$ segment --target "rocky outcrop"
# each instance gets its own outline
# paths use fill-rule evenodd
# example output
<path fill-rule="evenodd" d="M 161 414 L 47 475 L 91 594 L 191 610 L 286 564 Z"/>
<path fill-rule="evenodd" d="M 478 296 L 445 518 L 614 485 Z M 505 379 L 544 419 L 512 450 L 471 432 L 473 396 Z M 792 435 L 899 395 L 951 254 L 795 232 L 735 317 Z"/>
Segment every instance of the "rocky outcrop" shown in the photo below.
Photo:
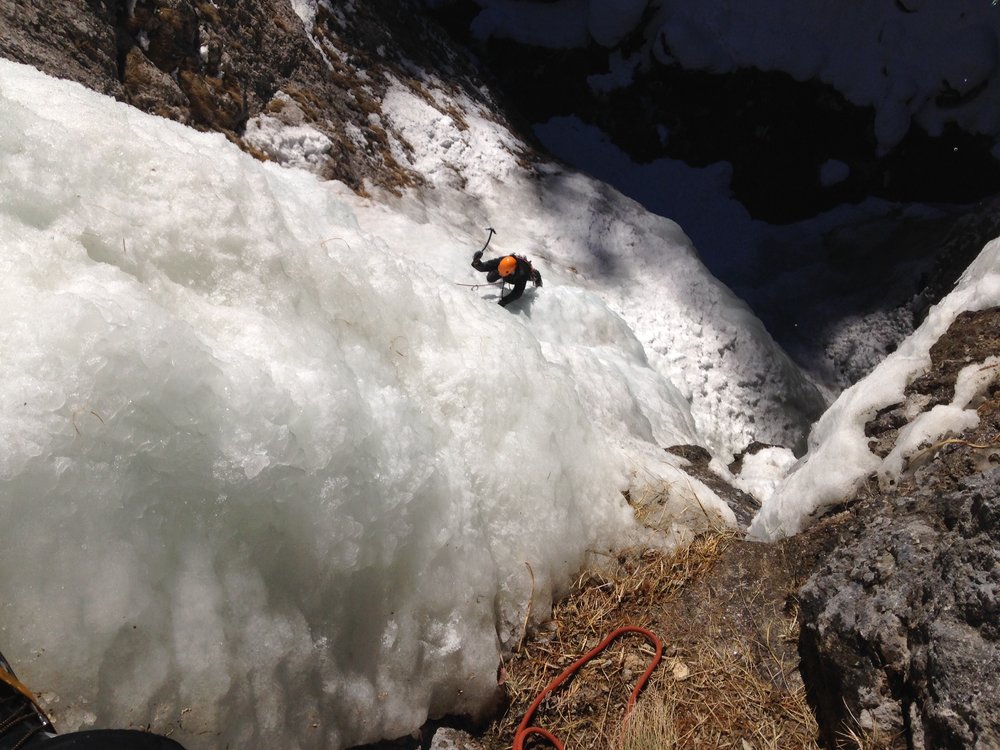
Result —
<path fill-rule="evenodd" d="M 891 499 L 865 526 L 858 538 L 837 549 L 800 592 L 803 623 L 800 645 L 803 667 L 830 747 L 851 728 L 860 733 L 878 734 L 900 748 L 991 748 L 1000 746 L 1000 703 L 994 688 L 1000 681 L 1000 470 L 962 480 L 958 489 L 946 495 L 923 489 Z"/>
<path fill-rule="evenodd" d="M 68 0 L 56 4 L 35 0 L 0 0 L 0 56 L 33 66 L 53 76 L 70 79 L 150 113 L 201 129 L 221 132 L 259 159 L 273 158 L 244 135 L 248 121 L 263 115 L 285 124 L 307 125 L 330 142 L 313 168 L 324 177 L 339 180 L 361 193 L 371 186 L 395 190 L 421 181 L 421 177 L 393 154 L 391 132 L 381 116 L 381 102 L 390 85 L 412 88 L 434 106 L 440 106 L 428 92 L 426 82 L 435 80 L 502 117 L 467 56 L 457 53 L 415 0 L 373 0 L 366 3 L 298 5 L 298 14 L 289 0 Z"/>
<path fill-rule="evenodd" d="M 842 747 L 851 735 L 891 748 L 1000 748 L 1000 699 L 994 687 L 1000 683 L 1000 473 L 1000 387 L 994 382 L 976 405 L 980 424 L 947 442 L 928 447 L 920 461 L 912 461 L 901 479 L 880 484 L 874 476 L 851 502 L 824 523 L 841 540 L 800 590 L 802 669 L 827 747 Z M 917 414 L 952 399 L 958 371 L 999 352 L 1000 309 L 962 313 L 931 350 L 931 367 L 908 385 L 905 402 L 876 414 L 866 427 L 872 451 L 887 456 L 900 432 Z"/>
<path fill-rule="evenodd" d="M 76 81 L 96 91 L 119 98 L 123 97 L 123 89 L 118 74 L 118 50 L 117 31 L 118 19 L 126 3 L 74 0 L 52 3 L 39 0 L 0 0 L 0 56 L 33 66 L 51 75 Z"/>

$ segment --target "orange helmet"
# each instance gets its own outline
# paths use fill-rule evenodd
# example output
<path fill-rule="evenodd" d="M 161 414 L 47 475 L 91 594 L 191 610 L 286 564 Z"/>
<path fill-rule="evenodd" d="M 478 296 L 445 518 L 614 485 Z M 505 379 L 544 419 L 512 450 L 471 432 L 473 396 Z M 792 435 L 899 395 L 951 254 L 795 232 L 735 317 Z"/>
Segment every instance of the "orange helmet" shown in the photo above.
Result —
<path fill-rule="evenodd" d="M 498 266 L 499 274 L 503 277 L 507 277 L 514 273 L 517 266 L 517 260 L 512 256 L 507 256 L 502 258 Z"/>

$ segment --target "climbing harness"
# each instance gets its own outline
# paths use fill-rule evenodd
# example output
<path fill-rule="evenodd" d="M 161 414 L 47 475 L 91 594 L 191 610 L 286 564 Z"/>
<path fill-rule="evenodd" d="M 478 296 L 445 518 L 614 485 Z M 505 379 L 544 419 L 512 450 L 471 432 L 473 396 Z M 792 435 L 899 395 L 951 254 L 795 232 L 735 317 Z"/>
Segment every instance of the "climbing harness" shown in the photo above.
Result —
<path fill-rule="evenodd" d="M 596 646 L 568 667 L 543 690 L 539 693 L 526 712 L 519 725 L 514 737 L 513 750 L 524 750 L 524 743 L 530 735 L 539 735 L 559 750 L 565 750 L 562 742 L 550 732 L 542 728 L 529 725 L 536 711 L 544 699 L 584 665 L 608 647 L 616 638 L 629 633 L 636 633 L 643 636 L 655 646 L 655 653 L 651 662 L 634 686 L 626 708 L 624 721 L 627 722 L 639 694 L 662 658 L 663 646 L 659 637 L 647 629 L 635 626 L 625 626 L 612 631 Z"/>

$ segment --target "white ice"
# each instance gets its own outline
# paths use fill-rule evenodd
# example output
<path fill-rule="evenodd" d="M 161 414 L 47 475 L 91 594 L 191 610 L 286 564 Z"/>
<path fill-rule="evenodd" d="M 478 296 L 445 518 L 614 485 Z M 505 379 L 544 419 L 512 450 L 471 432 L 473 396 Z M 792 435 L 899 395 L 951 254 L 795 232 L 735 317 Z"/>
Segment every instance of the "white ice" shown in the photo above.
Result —
<path fill-rule="evenodd" d="M 0 61 L 0 390 L 0 506 L 0 573 L 3 649 L 29 683 L 46 696 L 61 727 L 152 725 L 197 750 L 213 747 L 339 748 L 411 732 L 431 714 L 479 712 L 493 700 L 501 652 L 518 638 L 528 609 L 537 621 L 590 555 L 640 539 L 622 490 L 666 487 L 680 536 L 686 509 L 703 508 L 732 523 L 732 512 L 708 488 L 682 475 L 668 445 L 700 442 L 724 460 L 749 437 L 792 442 L 804 435 L 805 417 L 774 396 L 744 401 L 742 394 L 809 387 L 742 304 L 707 274 L 680 228 L 591 179 L 550 166 L 534 179 L 517 164 L 518 142 L 466 101 L 465 130 L 421 98 L 394 87 L 382 108 L 397 146 L 432 185 L 420 192 L 366 199 L 307 172 L 256 161 L 219 136 L 195 132 L 14 63 Z M 468 263 L 490 223 L 500 230 L 489 252 L 524 252 L 538 263 L 546 283 L 507 310 Z"/>

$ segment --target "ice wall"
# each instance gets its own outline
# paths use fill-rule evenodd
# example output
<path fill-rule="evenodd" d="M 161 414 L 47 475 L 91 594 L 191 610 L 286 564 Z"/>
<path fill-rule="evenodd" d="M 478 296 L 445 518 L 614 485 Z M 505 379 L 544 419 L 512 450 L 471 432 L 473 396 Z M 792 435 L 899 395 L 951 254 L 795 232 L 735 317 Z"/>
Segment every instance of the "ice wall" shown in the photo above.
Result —
<path fill-rule="evenodd" d="M 746 304 L 709 273 L 678 223 L 648 211 L 602 182 L 550 164 L 538 163 L 528 172 L 518 162 L 524 146 L 469 100 L 447 99 L 448 87 L 425 80 L 425 97 L 398 86 L 392 87 L 382 104 L 383 121 L 402 142 L 393 156 L 401 163 L 408 163 L 434 185 L 416 205 L 409 195 L 399 200 L 386 199 L 393 211 L 413 217 L 401 233 L 380 207 L 359 206 L 357 215 L 364 226 L 374 221 L 383 233 L 394 231 L 394 245 L 417 264 L 444 268 L 482 243 L 486 231 L 470 235 L 472 220 L 495 225 L 499 232 L 491 244 L 492 253 L 521 252 L 538 262 L 551 284 L 537 301 L 550 299 L 548 289 L 568 286 L 593 293 L 621 318 L 641 345 L 653 369 L 675 386 L 689 406 L 700 444 L 707 446 L 726 463 L 754 439 L 803 451 L 808 428 L 826 406 L 825 397 L 774 341 Z M 532 330 L 540 339 L 578 329 L 592 337 L 600 328 L 591 317 L 579 321 L 546 310 L 531 319 Z M 442 235 L 440 228 L 458 225 L 462 230 Z M 463 113 L 459 123 L 448 112 L 456 108 Z"/>
<path fill-rule="evenodd" d="M 342 747 L 410 732 L 430 714 L 481 710 L 494 698 L 500 648 L 519 636 L 534 578 L 534 615 L 540 617 L 590 552 L 628 541 L 633 521 L 620 493 L 634 470 L 671 443 L 699 441 L 684 397 L 650 367 L 633 332 L 590 291 L 552 283 L 515 313 L 493 304 L 493 290 L 472 291 L 452 281 L 475 281 L 466 248 L 449 263 L 447 242 L 467 216 L 446 227 L 365 203 L 339 185 L 253 160 L 216 135 L 199 134 L 7 61 L 0 61 L 0 430 L 0 597 L 0 646 L 24 679 L 47 697 L 60 728 L 139 725 L 170 732 L 190 747 Z"/>

